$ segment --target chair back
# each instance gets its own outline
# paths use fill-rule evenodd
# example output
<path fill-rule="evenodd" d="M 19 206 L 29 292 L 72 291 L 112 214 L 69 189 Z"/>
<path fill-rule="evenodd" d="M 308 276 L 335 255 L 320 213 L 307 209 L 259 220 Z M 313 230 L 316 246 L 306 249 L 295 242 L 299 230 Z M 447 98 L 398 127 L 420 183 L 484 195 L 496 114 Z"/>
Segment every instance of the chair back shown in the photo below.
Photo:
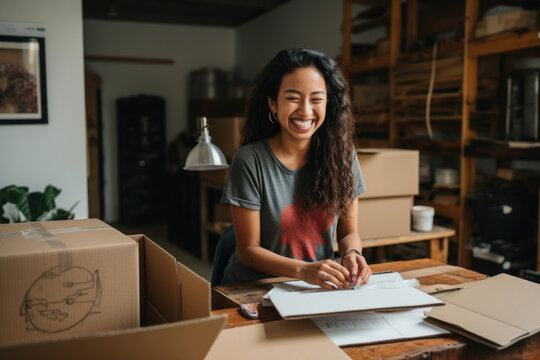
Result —
<path fill-rule="evenodd" d="M 214 258 L 212 275 L 211 280 L 211 285 L 212 287 L 220 285 L 224 275 L 224 271 L 229 262 L 230 257 L 232 256 L 236 249 L 236 242 L 234 228 L 231 224 L 224 232 L 221 236 L 218 242 L 216 249 Z"/>

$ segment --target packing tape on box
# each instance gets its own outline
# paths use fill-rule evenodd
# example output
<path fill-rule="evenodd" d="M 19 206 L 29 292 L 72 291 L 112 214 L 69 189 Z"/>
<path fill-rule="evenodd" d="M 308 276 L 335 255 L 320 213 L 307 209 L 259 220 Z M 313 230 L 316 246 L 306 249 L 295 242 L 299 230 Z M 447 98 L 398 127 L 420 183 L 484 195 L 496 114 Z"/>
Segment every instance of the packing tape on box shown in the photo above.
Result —
<path fill-rule="evenodd" d="M 47 230 L 42 225 L 40 226 L 46 230 L 47 235 L 45 237 L 42 232 L 38 231 L 34 228 L 22 230 L 20 232 L 16 233 L 0 234 L 0 238 L 7 238 L 23 236 L 28 239 L 38 239 L 47 240 L 47 237 L 48 236 L 54 234 L 68 233 L 85 231 L 106 230 L 114 229 L 109 226 L 78 227 L 66 228 L 61 229 Z M 39 223 L 26 223 L 31 224 L 41 224 Z"/>
<path fill-rule="evenodd" d="M 91 231 L 113 229 L 109 226 L 77 227 L 49 230 L 43 226 L 42 222 L 30 222 L 26 224 L 31 228 L 22 230 L 18 233 L 0 234 L 0 238 L 20 237 L 21 235 L 27 239 L 34 240 L 41 240 L 47 242 L 45 243 L 57 252 L 59 267 L 60 272 L 72 268 L 72 256 L 71 251 L 67 245 L 56 237 L 54 234 L 69 233 L 85 231 Z"/>

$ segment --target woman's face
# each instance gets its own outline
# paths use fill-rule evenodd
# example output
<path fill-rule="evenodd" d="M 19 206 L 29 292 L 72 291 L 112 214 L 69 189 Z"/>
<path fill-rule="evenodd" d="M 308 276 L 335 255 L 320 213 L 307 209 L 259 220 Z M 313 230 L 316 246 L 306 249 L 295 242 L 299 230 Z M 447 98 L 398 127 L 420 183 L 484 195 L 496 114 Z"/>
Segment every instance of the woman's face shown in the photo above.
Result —
<path fill-rule="evenodd" d="M 283 77 L 276 102 L 271 99 L 268 100 L 272 112 L 277 113 L 277 117 L 281 126 L 281 130 L 282 135 L 289 136 L 297 140 L 309 140 L 315 132 L 324 122 L 327 102 L 326 85 L 323 75 L 314 67 L 306 67 L 302 68 L 298 68 L 291 73 Z"/>

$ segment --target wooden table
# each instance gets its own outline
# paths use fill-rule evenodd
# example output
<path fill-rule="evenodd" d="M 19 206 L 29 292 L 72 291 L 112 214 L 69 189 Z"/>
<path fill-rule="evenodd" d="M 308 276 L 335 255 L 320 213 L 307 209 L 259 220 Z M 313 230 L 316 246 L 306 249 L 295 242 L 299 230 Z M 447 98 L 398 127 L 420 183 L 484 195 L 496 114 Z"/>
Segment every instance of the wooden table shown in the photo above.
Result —
<path fill-rule="evenodd" d="M 510 359 L 540 359 L 540 332 L 533 336 L 521 341 L 506 349 L 498 351 L 458 335 L 359 346 L 346 347 L 342 350 L 353 359 L 405 359 L 409 360 L 416 359 L 493 359 L 497 360 Z M 255 282 L 225 286 L 220 286 L 213 289 L 212 298 L 213 315 L 228 314 L 228 328 L 270 321 L 279 320 L 280 316 L 274 308 L 261 307 L 260 299 L 271 287 L 271 283 L 289 280 L 286 278 L 274 278 Z M 427 291 L 448 286 L 468 283 L 486 278 L 485 275 L 459 267 L 445 264 L 431 259 L 421 259 L 417 260 L 394 262 L 370 265 L 374 272 L 391 271 L 399 271 L 403 278 L 417 278 L 421 285 L 422 290 Z M 243 303 L 251 303 L 258 308 L 260 316 L 258 320 L 249 320 L 242 316 L 237 306 Z"/>
<path fill-rule="evenodd" d="M 440 226 L 434 225 L 432 231 L 426 232 L 422 232 L 412 231 L 410 234 L 398 236 L 368 239 L 362 239 L 362 247 L 365 248 L 379 247 L 424 241 L 428 241 L 428 252 L 427 256 L 434 260 L 446 263 L 448 262 L 448 254 L 449 238 L 455 235 L 455 230 Z M 337 244 L 334 242 L 334 251 L 338 251 Z"/>

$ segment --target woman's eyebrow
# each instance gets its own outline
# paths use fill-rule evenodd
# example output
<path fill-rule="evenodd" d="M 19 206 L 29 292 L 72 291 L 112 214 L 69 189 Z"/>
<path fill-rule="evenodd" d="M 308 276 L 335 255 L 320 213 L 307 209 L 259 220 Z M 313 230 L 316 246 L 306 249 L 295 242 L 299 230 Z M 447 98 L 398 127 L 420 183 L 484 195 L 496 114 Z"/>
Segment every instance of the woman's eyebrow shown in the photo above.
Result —
<path fill-rule="evenodd" d="M 302 94 L 300 91 L 292 89 L 287 89 L 289 90 L 285 90 L 284 93 L 294 93 L 299 95 L 303 95 Z M 319 90 L 311 93 L 311 95 L 320 94 L 325 95 L 325 92 L 321 90 Z"/>

